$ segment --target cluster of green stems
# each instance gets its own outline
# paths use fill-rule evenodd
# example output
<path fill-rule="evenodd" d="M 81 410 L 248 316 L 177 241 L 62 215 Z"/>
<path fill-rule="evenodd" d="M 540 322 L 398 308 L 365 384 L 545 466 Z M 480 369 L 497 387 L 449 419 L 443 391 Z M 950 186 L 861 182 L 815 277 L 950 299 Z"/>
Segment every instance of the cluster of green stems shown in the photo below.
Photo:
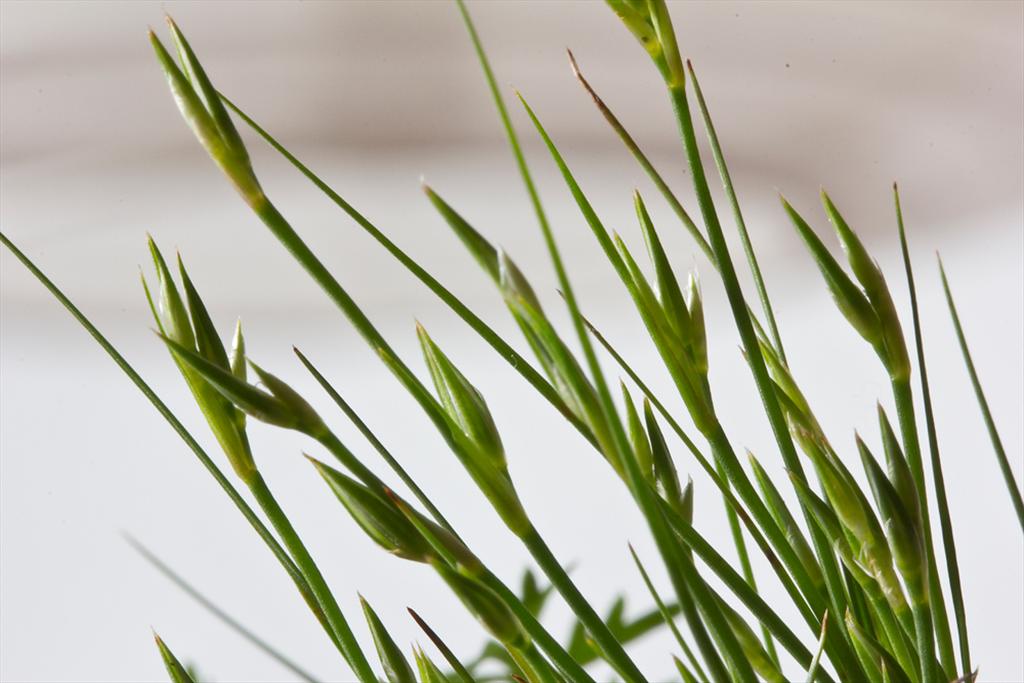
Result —
<path fill-rule="evenodd" d="M 786 681 L 777 645 L 796 661 L 810 680 L 941 682 L 972 675 L 963 600 L 924 360 L 917 303 L 898 194 L 893 192 L 908 283 L 936 506 L 959 647 L 956 655 L 930 518 L 928 484 L 914 404 L 910 356 L 887 282 L 828 194 L 821 198 L 854 273 L 849 277 L 801 215 L 783 199 L 783 206 L 817 263 L 841 313 L 876 351 L 892 385 L 899 437 L 879 405 L 879 428 L 888 468 L 883 470 L 861 437 L 855 441 L 871 488 L 869 500 L 821 429 L 790 371 L 779 330 L 725 158 L 693 67 L 683 56 L 664 0 L 607 0 L 648 53 L 665 82 L 704 231 L 569 56 L 576 77 L 717 271 L 785 471 L 797 495 L 799 514 L 793 514 L 764 466 L 750 453 L 747 473 L 716 410 L 711 384 L 701 289 L 695 278 L 681 286 L 639 191 L 633 201 L 655 277 L 649 280 L 620 236 L 607 230 L 534 110 L 516 93 L 590 229 L 635 305 L 710 458 L 611 343 L 585 318 L 502 96 L 467 9 L 458 1 L 553 265 L 583 360 L 562 339 L 522 270 L 431 188 L 424 186 L 428 198 L 497 288 L 541 367 L 536 368 L 379 229 L 214 87 L 179 28 L 169 21 L 176 57 L 151 33 L 152 43 L 178 105 L 194 133 L 252 210 L 340 310 L 425 413 L 510 532 L 518 538 L 587 634 L 585 650 L 562 644 L 548 632 L 530 606 L 472 553 L 446 518 L 323 374 L 296 348 L 299 360 L 421 505 L 420 513 L 349 449 L 305 399 L 282 380 L 249 362 L 263 388 L 250 383 L 240 327 L 229 354 L 179 258 L 183 295 L 155 243 L 150 242 L 159 288 L 147 294 L 157 327 L 233 469 L 269 522 L 269 528 L 152 390 L 64 295 L 4 236 L 1 241 L 61 300 L 155 405 L 219 483 L 274 554 L 359 682 L 372 683 L 378 676 L 313 558 L 261 474 L 246 433 L 247 416 L 302 433 L 328 452 L 349 474 L 310 458 L 346 511 L 374 541 L 398 557 L 428 565 L 481 623 L 515 674 L 536 683 L 594 682 L 584 666 L 600 657 L 627 683 L 647 680 L 624 646 L 637 633 L 598 613 L 573 582 L 518 498 L 498 429 L 482 395 L 420 326 L 418 332 L 433 391 L 408 366 L 264 192 L 231 117 L 232 112 L 287 159 L 461 318 L 572 424 L 619 476 L 645 519 L 676 597 L 666 606 L 635 552 L 634 558 L 658 608 L 651 623 L 667 623 L 687 661 L 673 659 L 684 681 Z M 740 566 L 737 571 L 692 524 L 692 486 L 682 487 L 658 418 L 677 436 L 721 493 Z M 451 669 L 445 674 L 418 648 L 415 672 L 368 603 L 362 609 L 388 681 L 478 680 L 418 615 L 414 616 Z M 691 87 L 757 290 L 764 325 L 744 295 L 710 188 L 691 111 Z M 747 537 L 763 555 L 806 626 L 796 633 L 758 593 Z M 644 401 L 640 412 L 624 383 L 621 409 L 597 355 L 601 347 L 616 361 Z M 760 635 L 702 576 L 701 565 L 716 576 L 760 626 Z M 954 310 L 954 321 L 1001 463 L 1006 463 Z M 160 639 L 159 648 L 173 681 L 192 679 Z M 1004 466 L 1012 497 L 1024 521 L 1012 472 Z M 674 623 L 682 615 L 695 649 Z M 806 460 L 818 478 L 817 493 L 803 466 Z"/>

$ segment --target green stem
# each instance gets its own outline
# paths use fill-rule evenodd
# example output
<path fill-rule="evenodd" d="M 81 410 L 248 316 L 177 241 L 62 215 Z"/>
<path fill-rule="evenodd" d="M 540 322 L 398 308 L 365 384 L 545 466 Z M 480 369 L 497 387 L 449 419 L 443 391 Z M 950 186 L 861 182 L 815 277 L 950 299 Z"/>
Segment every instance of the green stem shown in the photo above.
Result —
<path fill-rule="evenodd" d="M 801 463 L 798 458 L 763 358 L 713 202 L 705 175 L 684 86 L 670 84 L 668 89 L 681 134 L 695 191 L 734 318 L 767 416 L 786 467 L 801 480 L 806 480 Z M 833 553 L 828 543 L 814 524 L 809 511 L 802 506 L 815 548 L 823 568 L 835 614 L 845 614 L 845 601 L 842 597 L 842 585 Z M 830 633 L 838 632 L 844 642 L 838 645 L 838 652 L 830 648 L 830 658 L 837 654 L 840 661 L 833 660 L 837 665 L 849 670 L 848 675 L 853 678 L 863 678 L 863 671 L 847 647 L 845 629 L 837 628 Z"/>
<path fill-rule="evenodd" d="M 723 186 L 732 208 L 737 228 L 771 334 L 774 346 L 784 364 L 786 359 L 776 321 L 764 281 L 739 204 L 738 200 L 711 117 L 691 63 L 688 59 L 686 64 L 693 83 L 694 91 Z M 767 642 L 771 651 L 771 643 Z"/>
<path fill-rule="evenodd" d="M 914 619 L 921 676 L 921 683 L 938 683 L 939 678 L 934 661 L 935 654 L 934 639 L 934 633 L 931 610 L 927 603 L 914 602 L 911 606 Z"/>
<path fill-rule="evenodd" d="M 377 683 L 377 679 L 322 575 L 294 528 L 274 497 L 260 474 L 256 473 L 249 485 L 250 489 L 258 503 L 267 515 L 291 555 L 308 582 L 318 603 L 323 609 L 329 624 L 341 643 L 344 655 L 361 683 Z"/>
<path fill-rule="evenodd" d="M 919 310 L 914 279 L 898 190 L 894 183 L 893 189 L 898 228 L 910 299 L 916 351 L 919 369 L 934 488 L 939 515 L 947 573 L 957 627 L 960 649 L 962 678 L 969 680 L 971 672 L 970 653 L 965 610 L 956 546 L 949 509 L 941 459 L 939 453 L 938 440 L 924 352 Z M 1024 509 L 1021 509 L 1021 523 L 1024 528 Z"/>
<path fill-rule="evenodd" d="M 303 680 L 312 683 L 316 683 L 316 679 L 289 658 L 222 609 L 189 583 L 139 541 L 131 536 L 124 534 L 125 541 L 163 575 L 213 615 L 264 653 Z"/>
<path fill-rule="evenodd" d="M 556 588 L 612 664 L 627 682 L 639 683 L 646 680 L 599 615 L 582 595 L 536 529 L 532 528 L 521 536 L 523 543 Z"/>
<path fill-rule="evenodd" d="M 723 497 L 723 501 L 730 529 L 744 578 L 753 591 L 757 592 L 757 584 L 739 520 L 735 511 L 729 504 L 728 500 Z M 769 631 L 766 626 L 762 625 L 762 635 L 767 653 L 774 664 L 779 667 L 778 655 Z M 724 477 L 724 472 L 720 470 L 719 475 Z"/>
<path fill-rule="evenodd" d="M 920 514 L 924 536 L 923 542 L 926 555 L 929 604 L 923 607 L 928 610 L 927 623 L 918 614 L 918 609 L 913 604 L 915 629 L 917 631 L 919 652 L 922 659 L 922 678 L 927 681 L 928 672 L 932 669 L 932 660 L 934 656 L 934 641 L 938 643 L 939 660 L 943 670 L 942 675 L 948 679 L 949 673 L 956 670 L 952 642 L 952 638 L 934 551 L 922 460 L 910 379 L 893 379 L 892 388 L 906 456 L 920 496 Z M 924 634 L 920 630 L 926 623 L 932 631 L 928 635 L 928 644 L 920 642 Z M 929 649 L 926 663 L 924 650 L 925 644 Z"/>

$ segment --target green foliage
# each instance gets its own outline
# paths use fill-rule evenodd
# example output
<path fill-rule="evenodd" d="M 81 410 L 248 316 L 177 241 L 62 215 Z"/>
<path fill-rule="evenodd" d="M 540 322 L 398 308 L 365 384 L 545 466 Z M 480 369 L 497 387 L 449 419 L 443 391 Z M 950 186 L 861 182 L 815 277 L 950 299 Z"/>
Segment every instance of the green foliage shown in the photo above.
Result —
<path fill-rule="evenodd" d="M 545 683 L 594 683 L 586 668 L 601 659 L 627 683 L 647 682 L 626 646 L 658 627 L 668 626 L 684 658 L 671 657 L 683 682 L 783 681 L 794 677 L 776 653 L 776 644 L 794 659 L 808 681 L 862 680 L 925 683 L 972 677 L 964 603 L 923 354 L 917 303 L 898 194 L 897 219 L 908 282 L 941 544 L 933 536 L 911 377 L 912 365 L 895 299 L 878 264 L 827 193 L 822 204 L 846 255 L 850 276 L 810 225 L 785 199 L 781 201 L 845 319 L 875 350 L 892 384 L 897 424 L 878 403 L 879 433 L 885 468 L 858 434 L 854 443 L 869 486 L 863 488 L 821 427 L 788 362 L 765 282 L 703 93 L 682 53 L 666 0 L 608 0 L 608 5 L 642 46 L 666 84 L 706 237 L 632 137 L 569 58 L 579 82 L 717 271 L 787 477 L 749 455 L 750 475 L 741 463 L 713 401 L 704 301 L 695 273 L 683 284 L 640 192 L 632 199 L 653 276 L 648 276 L 621 235 L 608 230 L 538 114 L 518 96 L 575 204 L 633 303 L 710 457 L 706 456 L 620 353 L 585 319 L 500 89 L 465 4 L 457 0 L 549 254 L 576 338 L 569 342 L 518 265 L 426 184 L 426 197 L 498 291 L 536 360 L 537 369 L 417 262 L 240 109 L 222 97 L 176 23 L 168 21 L 177 61 L 152 32 L 149 38 L 179 110 L 196 137 L 247 204 L 339 309 L 426 414 L 488 502 L 535 562 L 514 593 L 476 555 L 384 444 L 309 360 L 296 350 L 300 361 L 426 511 L 419 512 L 337 438 L 304 396 L 247 358 L 240 322 L 228 351 L 192 278 L 178 258 L 180 289 L 153 239 L 148 243 L 156 273 L 156 296 L 142 280 L 158 331 L 232 468 L 271 524 L 267 527 L 163 402 L 66 296 L 3 234 L 0 240 L 79 321 L 169 422 L 267 544 L 344 660 L 361 683 L 379 680 L 329 586 L 262 477 L 247 435 L 246 417 L 303 433 L 336 458 L 346 472 L 309 458 L 354 522 L 385 552 L 427 565 L 482 627 L 485 647 L 465 665 L 414 610 L 408 612 L 445 659 L 447 672 L 415 645 L 412 665 L 376 612 L 359 597 L 383 674 L 390 683 L 487 680 L 489 666 L 505 679 Z M 232 112 L 294 166 L 454 312 L 583 437 L 622 482 L 646 523 L 675 599 L 663 600 L 650 571 L 629 548 L 655 606 L 632 616 L 622 595 L 600 615 L 534 526 L 515 489 L 499 427 L 481 392 L 419 324 L 416 331 L 434 392 L 398 354 L 262 190 Z M 739 571 L 698 531 L 692 479 L 681 485 L 682 460 L 675 457 L 662 423 L 679 439 L 720 491 L 731 526 Z M 765 327 L 744 296 L 707 178 L 690 109 L 692 90 L 759 296 Z M 943 271 L 943 285 L 971 379 L 1017 514 L 1024 521 L 1020 493 L 985 400 Z M 750 540 L 783 586 L 800 618 L 795 628 L 760 596 L 746 541 Z M 218 617 L 302 678 L 312 678 L 219 609 L 139 545 L 142 555 Z M 575 616 L 567 639 L 560 643 L 540 621 L 557 593 Z M 936 557 L 942 554 L 957 628 L 959 662 L 955 655 Z M 193 678 L 158 637 L 157 645 L 172 681 L 183 683 Z M 597 352 L 603 348 L 625 372 L 618 401 Z M 798 505 L 792 506 L 772 478 L 790 482 Z"/>

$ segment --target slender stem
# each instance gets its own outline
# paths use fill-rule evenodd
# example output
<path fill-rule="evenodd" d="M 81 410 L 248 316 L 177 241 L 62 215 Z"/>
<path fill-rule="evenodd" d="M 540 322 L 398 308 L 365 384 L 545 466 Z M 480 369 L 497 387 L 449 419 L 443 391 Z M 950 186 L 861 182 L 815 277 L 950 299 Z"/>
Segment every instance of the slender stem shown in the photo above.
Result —
<path fill-rule="evenodd" d="M 311 683 L 315 683 L 316 679 L 297 664 L 214 603 L 190 584 L 144 545 L 132 536 L 125 534 L 124 537 L 128 544 L 164 576 L 208 611 L 237 633 L 267 655 L 300 678 Z"/>
<path fill-rule="evenodd" d="M 379 229 L 314 173 L 278 141 L 226 97 L 221 95 L 222 101 L 249 126 L 308 179 L 408 270 L 439 298 L 483 339 L 588 439 L 592 439 L 587 429 L 567 407 L 549 382 L 491 328 L 427 271 L 404 252 Z"/>
<path fill-rule="evenodd" d="M 762 273 L 755 254 L 726 162 L 708 109 L 691 63 L 688 59 L 686 64 L 693 83 L 694 91 L 723 186 L 732 208 L 737 228 L 771 334 L 774 347 L 785 364 L 786 358 L 781 339 Z M 767 642 L 770 649 L 771 643 Z"/>
<path fill-rule="evenodd" d="M 917 640 L 917 645 L 922 683 L 938 683 L 938 673 L 934 661 L 935 654 L 934 639 L 934 633 L 931 610 L 928 604 L 915 602 L 911 604 Z"/>
<path fill-rule="evenodd" d="M 805 480 L 803 468 L 797 455 L 764 361 L 728 249 L 709 189 L 695 136 L 693 123 L 684 87 L 680 85 L 669 85 L 669 94 L 678 123 L 699 205 L 736 324 L 767 416 L 786 467 L 798 478 Z M 808 510 L 802 506 L 826 580 L 835 613 L 844 615 L 841 583 L 838 579 L 838 569 L 830 545 L 815 526 Z M 838 645 L 838 653 L 830 648 L 830 659 L 834 653 L 841 659 L 836 664 L 850 669 L 851 677 L 862 678 L 863 671 L 846 646 L 846 630 L 837 628 L 832 633 L 838 632 L 843 642 Z"/>
<path fill-rule="evenodd" d="M 658 609 L 664 621 L 668 625 L 673 636 L 696 673 L 697 677 L 704 683 L 708 683 L 706 674 L 689 646 L 676 626 L 673 615 L 669 612 L 635 551 L 630 544 L 629 549 L 640 574 Z"/>
<path fill-rule="evenodd" d="M 1008 459 L 1001 439 L 995 425 L 988 402 L 984 394 L 977 372 L 967 345 L 966 339 L 956 307 L 954 303 L 946 275 L 940 259 L 939 267 L 948 306 L 962 353 L 979 406 L 994 449 L 999 466 L 1022 530 L 1024 530 L 1024 500 Z"/>
<path fill-rule="evenodd" d="M 625 680 L 637 682 L 646 680 L 643 675 L 629 657 L 605 623 L 579 591 L 537 530 L 533 528 L 521 536 L 523 543 L 587 630 L 598 646 Z"/>
<path fill-rule="evenodd" d="M 270 491 L 261 475 L 257 473 L 249 484 L 250 489 L 257 501 L 268 517 L 308 582 L 317 601 L 323 609 L 329 623 L 343 646 L 343 653 L 361 683 L 377 683 L 377 679 L 339 607 L 317 566 L 289 520 Z"/>
<path fill-rule="evenodd" d="M 931 399 L 916 290 L 897 185 L 893 189 L 898 228 L 910 299 L 916 351 L 919 369 L 934 488 L 939 515 L 947 571 L 960 648 L 962 678 L 969 680 L 971 672 L 969 641 L 966 620 L 966 616 L 956 546 L 948 504 L 947 495 L 939 449 L 935 418 Z M 1020 521 L 1024 526 L 1024 516 Z"/>
<path fill-rule="evenodd" d="M 118 351 L 65 294 L 17 247 L 0 231 L 0 240 L 44 287 L 50 292 L 91 336 L 147 399 L 192 452 L 256 532 L 291 578 L 305 601 L 328 635 L 340 651 L 341 645 L 328 623 L 306 580 L 292 559 L 264 523 L 170 409 Z"/>
<path fill-rule="evenodd" d="M 723 500 L 728 522 L 744 578 L 753 591 L 757 592 L 758 588 L 738 516 L 735 511 L 729 504 L 728 500 L 723 495 Z M 762 635 L 767 653 L 774 664 L 778 667 L 779 663 L 777 652 L 769 631 L 766 626 L 762 625 Z M 718 475 L 725 476 L 724 471 L 720 466 Z"/>

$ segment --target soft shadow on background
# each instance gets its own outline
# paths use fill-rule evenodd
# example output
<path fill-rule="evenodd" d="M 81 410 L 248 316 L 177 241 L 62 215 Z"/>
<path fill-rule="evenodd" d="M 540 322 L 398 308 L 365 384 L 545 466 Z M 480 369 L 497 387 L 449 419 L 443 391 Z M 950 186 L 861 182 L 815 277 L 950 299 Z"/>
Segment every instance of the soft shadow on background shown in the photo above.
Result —
<path fill-rule="evenodd" d="M 215 446 L 151 326 L 138 281 L 148 230 L 165 250 L 180 249 L 223 334 L 242 316 L 252 357 L 305 392 L 368 463 L 374 457 L 307 379 L 289 349 L 295 343 L 317 362 L 490 564 L 512 582 L 528 562 L 418 410 L 341 317 L 235 196 L 181 122 L 150 52 L 144 30 L 172 12 L 220 87 L 493 324 L 519 342 L 497 295 L 421 195 L 421 175 L 524 267 L 552 311 L 560 308 L 549 264 L 455 6 L 438 2 L 23 3 L 6 0 L 0 8 L 0 224 L 109 335 L 214 451 Z M 1024 5 L 1017 3 L 849 3 L 681 3 L 673 7 L 685 53 L 693 58 L 729 159 L 794 367 L 831 437 L 850 458 L 854 426 L 875 441 L 874 403 L 890 401 L 878 362 L 842 319 L 775 200 L 780 190 L 826 234 L 815 194 L 825 185 L 887 272 L 903 313 L 907 305 L 889 189 L 899 179 L 917 273 L 943 456 L 964 580 L 973 653 L 985 681 L 1024 680 L 1024 547 L 973 399 L 941 297 L 932 252 L 943 253 L 983 383 L 1019 480 L 1022 475 L 1022 226 L 1024 222 Z M 257 632 L 328 680 L 343 678 L 336 657 L 271 557 L 170 430 L 59 306 L 6 252 L 0 254 L 0 679 L 14 681 L 163 680 L 149 626 L 214 681 L 281 680 L 286 674 L 195 605 L 128 550 L 119 533 L 132 533 Z M 719 282 L 572 78 L 563 49 L 572 47 L 584 71 L 690 207 L 695 206 L 667 101 L 644 54 L 602 2 L 486 2 L 471 6 L 501 82 L 521 89 L 560 146 L 604 220 L 641 249 L 629 198 L 634 186 L 644 192 L 679 269 L 696 267 L 705 277 L 713 384 L 734 445 L 754 450 L 777 478 L 785 477 L 744 363 Z M 637 612 L 650 604 L 626 551 L 627 539 L 648 559 L 656 552 L 622 488 L 571 428 L 537 401 L 522 381 L 353 224 L 244 130 L 268 192 L 413 367 L 422 371 L 412 326 L 418 317 L 486 395 L 506 440 L 512 474 L 528 507 L 587 595 L 604 610 L 622 589 Z M 355 622 L 359 589 L 404 643 L 422 638 L 403 611 L 411 604 L 466 658 L 475 653 L 481 632 L 428 570 L 387 556 L 367 541 L 298 454 L 312 445 L 290 434 L 252 425 L 256 456 Z M 637 319 L 520 109 L 512 109 L 584 307 L 666 398 L 675 396 Z M 675 446 L 679 469 L 695 476 L 698 526 L 733 556 L 714 487 Z M 634 649 L 654 681 L 671 675 L 670 639 L 658 633 Z M 550 617 L 557 633 L 569 627 L 568 611 L 554 605 Z M 766 581 L 768 602 L 789 602 L 773 582 Z"/>

